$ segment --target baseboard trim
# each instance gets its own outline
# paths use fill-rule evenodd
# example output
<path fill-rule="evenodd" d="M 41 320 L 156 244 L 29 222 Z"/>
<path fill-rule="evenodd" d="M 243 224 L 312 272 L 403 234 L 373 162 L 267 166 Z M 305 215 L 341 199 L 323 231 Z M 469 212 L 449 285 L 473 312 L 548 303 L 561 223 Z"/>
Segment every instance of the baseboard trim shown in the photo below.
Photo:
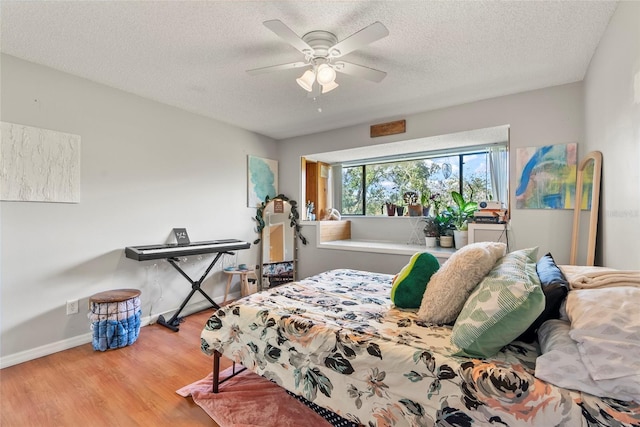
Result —
<path fill-rule="evenodd" d="M 5 356 L 0 358 L 0 369 L 1 369 L 53 354 L 62 351 L 92 342 L 93 334 L 90 332 L 84 334 L 41 346 Z M 211 305 L 208 301 L 205 300 L 186 306 L 181 313 L 181 317 L 196 313 L 211 307 Z M 159 316 L 162 315 L 166 317 L 175 313 L 176 309 L 141 318 L 141 327 L 156 323 Z M 240 293 L 237 292 L 229 295 L 230 300 L 240 297 Z M 222 297 L 220 300 L 215 302 L 221 303 Z"/>

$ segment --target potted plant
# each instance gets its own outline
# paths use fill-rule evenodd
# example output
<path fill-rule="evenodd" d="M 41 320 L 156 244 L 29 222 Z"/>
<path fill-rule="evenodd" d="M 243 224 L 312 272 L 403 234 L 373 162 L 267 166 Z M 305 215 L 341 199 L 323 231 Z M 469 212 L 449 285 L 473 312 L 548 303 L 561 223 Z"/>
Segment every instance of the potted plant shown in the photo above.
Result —
<path fill-rule="evenodd" d="M 429 204 L 431 208 L 431 212 L 433 213 L 434 217 L 438 217 L 441 213 L 441 209 L 444 203 L 442 199 L 442 197 L 440 193 L 430 193 L 429 200 Z"/>
<path fill-rule="evenodd" d="M 426 247 L 431 248 L 436 246 L 436 241 L 438 234 L 438 226 L 436 223 L 435 218 L 427 216 L 422 219 L 425 223 L 423 230 L 425 237 Z"/>
<path fill-rule="evenodd" d="M 449 248 L 453 247 L 453 231 L 454 227 L 452 223 L 452 218 L 448 211 L 444 211 L 436 216 L 434 220 L 437 226 L 440 246 L 444 248 Z"/>
<path fill-rule="evenodd" d="M 422 207 L 420 203 L 418 203 L 418 193 L 415 191 L 408 191 L 403 194 L 403 199 L 407 207 L 408 215 L 411 216 L 422 216 Z"/>
<path fill-rule="evenodd" d="M 455 205 L 447 207 L 447 211 L 452 219 L 452 223 L 455 227 L 454 236 L 456 250 L 468 243 L 468 221 L 473 215 L 478 208 L 477 203 L 472 201 L 465 201 L 462 195 L 456 191 L 452 191 L 451 195 Z"/>
<path fill-rule="evenodd" d="M 385 204 L 388 217 L 389 216 L 395 216 L 396 212 L 396 204 L 392 202 L 389 201 L 385 202 Z"/>
<path fill-rule="evenodd" d="M 429 216 L 430 206 L 430 197 L 431 195 L 429 190 L 425 189 L 421 194 L 421 200 L 422 216 L 427 217 Z"/>

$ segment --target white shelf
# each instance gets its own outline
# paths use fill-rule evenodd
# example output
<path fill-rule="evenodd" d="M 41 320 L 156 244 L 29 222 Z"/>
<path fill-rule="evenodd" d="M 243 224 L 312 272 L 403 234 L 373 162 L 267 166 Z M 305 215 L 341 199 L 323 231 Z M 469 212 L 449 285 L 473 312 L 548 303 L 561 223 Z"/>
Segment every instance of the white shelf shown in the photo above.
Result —
<path fill-rule="evenodd" d="M 468 243 L 473 243 L 485 241 L 493 241 L 507 243 L 508 245 L 508 238 L 507 233 L 509 229 L 509 223 L 497 224 L 471 223 L 468 226 Z"/>

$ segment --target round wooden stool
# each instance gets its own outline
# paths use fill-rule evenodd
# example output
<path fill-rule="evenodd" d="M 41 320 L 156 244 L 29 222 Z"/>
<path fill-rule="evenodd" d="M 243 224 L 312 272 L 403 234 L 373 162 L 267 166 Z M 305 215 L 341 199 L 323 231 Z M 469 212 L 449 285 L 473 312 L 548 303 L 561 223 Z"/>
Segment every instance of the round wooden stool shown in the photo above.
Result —
<path fill-rule="evenodd" d="M 128 300 L 140 296 L 141 291 L 136 289 L 116 289 L 95 294 L 89 298 L 90 305 L 92 303 L 101 303 L 120 302 Z"/>
<path fill-rule="evenodd" d="M 93 333 L 93 349 L 103 351 L 109 349 L 123 347 L 134 343 L 139 335 L 141 314 L 140 291 L 136 289 L 117 289 L 99 293 L 90 297 L 89 303 L 91 326 Z"/>
<path fill-rule="evenodd" d="M 257 277 L 255 271 L 250 269 L 244 270 L 237 269 L 233 270 L 223 270 L 228 276 L 224 299 L 223 303 L 226 303 L 228 295 L 233 278 L 236 274 L 240 276 L 241 291 L 241 295 L 243 297 L 252 293 L 249 282 L 249 277 L 257 281 Z"/>

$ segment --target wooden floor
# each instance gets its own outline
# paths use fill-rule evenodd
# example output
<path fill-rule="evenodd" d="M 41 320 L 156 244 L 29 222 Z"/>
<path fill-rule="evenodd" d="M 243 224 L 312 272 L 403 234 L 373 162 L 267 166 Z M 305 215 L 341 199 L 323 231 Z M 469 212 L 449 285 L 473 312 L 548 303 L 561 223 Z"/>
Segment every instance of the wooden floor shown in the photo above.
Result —
<path fill-rule="evenodd" d="M 200 351 L 200 331 L 213 310 L 208 310 L 186 317 L 178 333 L 156 324 L 141 328 L 138 340 L 131 346 L 104 352 L 96 351 L 88 344 L 0 370 L 0 423 L 1 427 L 101 426 L 218 426 L 189 398 L 183 398 L 174 391 L 204 377 L 212 371 L 212 359 Z M 229 360 L 221 359 L 221 370 L 230 365 Z"/>

